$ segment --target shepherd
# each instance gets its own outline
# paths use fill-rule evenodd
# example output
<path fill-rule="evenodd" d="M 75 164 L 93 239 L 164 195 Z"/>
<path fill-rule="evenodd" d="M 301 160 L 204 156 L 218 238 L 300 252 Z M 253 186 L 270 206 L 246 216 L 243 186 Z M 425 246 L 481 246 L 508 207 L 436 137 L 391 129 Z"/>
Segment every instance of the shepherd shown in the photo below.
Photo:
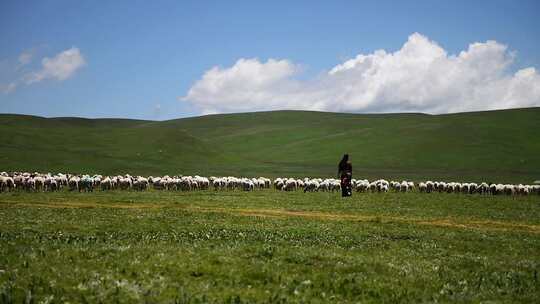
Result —
<path fill-rule="evenodd" d="M 352 195 L 352 187 L 351 183 L 352 179 L 352 165 L 350 161 L 349 160 L 349 156 L 348 154 L 344 154 L 342 159 L 339 163 L 338 170 L 338 176 L 341 180 L 341 183 L 342 197 L 347 197 Z"/>

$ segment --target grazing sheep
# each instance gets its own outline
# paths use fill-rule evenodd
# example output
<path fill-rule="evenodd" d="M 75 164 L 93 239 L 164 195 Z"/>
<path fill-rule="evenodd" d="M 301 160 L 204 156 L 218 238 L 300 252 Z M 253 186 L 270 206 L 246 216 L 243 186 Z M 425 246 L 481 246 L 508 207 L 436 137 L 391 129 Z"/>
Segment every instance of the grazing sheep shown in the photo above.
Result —
<path fill-rule="evenodd" d="M 470 189 L 470 187 L 468 183 L 462 183 L 461 186 L 460 190 L 462 194 L 463 193 L 469 193 Z"/>
<path fill-rule="evenodd" d="M 110 177 L 106 176 L 101 182 L 100 186 L 102 191 L 108 190 L 112 190 L 113 189 L 112 185 L 112 181 Z"/>
<path fill-rule="evenodd" d="M 304 183 L 304 193 L 307 192 L 311 192 L 318 191 L 319 189 L 320 184 L 319 183 L 317 180 L 309 180 L 305 182 Z"/>
<path fill-rule="evenodd" d="M 181 188 L 178 190 L 185 191 L 189 191 L 194 189 L 193 187 L 195 186 L 193 181 L 192 181 L 190 176 L 185 176 L 181 177 L 179 182 L 176 184 Z"/>
<path fill-rule="evenodd" d="M 80 190 L 79 189 L 79 178 L 76 176 L 69 178 L 68 184 L 70 191 Z"/>
<path fill-rule="evenodd" d="M 516 187 L 513 185 L 507 184 L 503 186 L 503 190 L 505 194 L 510 195 L 511 195 L 516 193 Z"/>
<path fill-rule="evenodd" d="M 102 178 L 103 178 L 102 175 L 95 175 L 92 177 L 93 183 L 93 188 L 99 188 L 101 184 Z"/>
<path fill-rule="evenodd" d="M 94 179 L 91 177 L 87 175 L 83 175 L 80 180 L 79 183 L 79 192 L 83 191 L 87 192 L 91 192 L 93 191 L 94 183 Z"/>
<path fill-rule="evenodd" d="M 269 189 L 271 185 L 271 183 L 272 183 L 270 179 L 263 177 L 258 178 L 263 181 L 264 185 L 264 188 Z"/>
<path fill-rule="evenodd" d="M 226 184 L 225 179 L 219 178 L 210 178 L 211 182 L 214 189 L 215 190 L 223 190 L 225 188 Z"/>
<path fill-rule="evenodd" d="M 478 188 L 478 184 L 474 183 L 469 183 L 469 194 L 471 194 L 476 193 Z"/>
<path fill-rule="evenodd" d="M 494 194 L 504 194 L 505 192 L 505 186 L 502 184 L 497 184 L 496 183 L 495 188 Z"/>
<path fill-rule="evenodd" d="M 374 191 L 375 190 L 378 192 L 388 192 L 389 188 L 389 182 L 383 179 L 379 179 L 372 183 L 376 186 L 375 187 Z M 371 189 L 371 184 L 370 187 Z"/>
<path fill-rule="evenodd" d="M 482 182 L 479 186 L 478 188 L 478 192 L 481 194 L 488 194 L 490 191 L 490 187 L 486 182 Z"/>
<path fill-rule="evenodd" d="M 277 189 L 281 190 L 284 184 L 284 182 L 282 178 L 276 178 L 273 183 L 274 184 L 274 188 Z"/>
<path fill-rule="evenodd" d="M 36 191 L 40 191 L 44 190 L 44 185 L 45 179 L 43 177 L 39 176 L 35 176 L 33 180 L 34 180 L 34 190 Z"/>
<path fill-rule="evenodd" d="M 59 175 L 54 176 L 54 178 L 58 186 L 59 191 L 63 187 L 68 185 L 68 180 L 66 176 L 62 174 L 57 174 Z"/>
<path fill-rule="evenodd" d="M 247 191 L 253 191 L 255 189 L 255 185 L 253 181 L 249 179 L 246 178 L 242 180 L 242 190 Z"/>
<path fill-rule="evenodd" d="M 166 186 L 166 185 L 165 181 L 162 181 L 161 177 L 154 177 L 152 180 L 152 185 L 153 189 L 158 190 L 164 190 Z"/>
<path fill-rule="evenodd" d="M 449 183 L 443 182 L 438 182 L 437 190 L 439 193 L 446 192 L 449 186 Z"/>
<path fill-rule="evenodd" d="M 401 185 L 400 189 L 402 192 L 406 192 L 410 190 L 409 187 L 409 183 L 405 181 L 402 181 L 400 187 Z"/>
<path fill-rule="evenodd" d="M 130 176 L 125 176 L 127 177 L 120 177 L 118 180 L 119 188 L 122 190 L 128 190 L 132 188 L 133 182 Z"/>
<path fill-rule="evenodd" d="M 23 186 L 26 191 L 34 191 L 35 189 L 35 182 L 34 178 L 30 176 L 31 177 L 25 177 L 24 182 L 24 186 Z"/>
<path fill-rule="evenodd" d="M 293 191 L 297 190 L 297 181 L 294 179 L 287 179 L 281 189 L 281 190 L 286 191 Z"/>
<path fill-rule="evenodd" d="M 357 192 L 366 192 L 369 188 L 370 184 L 368 180 L 357 180 L 356 183 L 355 188 Z"/>
<path fill-rule="evenodd" d="M 50 188 L 52 188 L 51 183 L 53 179 L 54 178 L 50 175 L 46 175 L 44 178 L 44 191 L 55 191 Z"/>
<path fill-rule="evenodd" d="M 13 178 L 8 176 L 9 177 L 3 177 L 3 181 L 4 185 L 7 190 L 7 191 L 11 191 L 15 189 L 16 187 L 16 186 L 15 182 Z"/>
<path fill-rule="evenodd" d="M 438 183 L 433 183 L 432 181 L 428 181 L 425 183 L 426 187 L 426 191 L 427 193 L 431 193 L 435 189 L 437 189 Z"/>
<path fill-rule="evenodd" d="M 24 187 L 25 177 L 22 175 L 15 175 L 13 178 L 15 184 L 15 188 L 24 189 Z"/>
<path fill-rule="evenodd" d="M 133 183 L 133 188 L 138 191 L 143 191 L 147 189 L 149 184 L 148 179 L 144 178 L 145 177 L 138 176 Z M 103 185 L 103 180 L 102 183 Z"/>
<path fill-rule="evenodd" d="M 277 190 L 286 191 L 295 191 L 302 188 L 306 192 L 314 192 L 318 191 L 335 192 L 341 189 L 340 180 L 332 178 L 325 179 L 319 178 L 300 178 L 280 177 L 273 180 L 263 177 L 236 177 L 230 176 L 224 177 L 184 176 L 178 175 L 172 176 L 154 177 L 132 176 L 128 174 L 115 176 L 89 175 L 79 175 L 58 173 L 54 176 L 50 173 L 43 174 L 36 172 L 32 173 L 24 172 L 0 172 L 0 192 L 16 190 L 37 191 L 58 191 L 64 186 L 68 187 L 70 191 L 89 192 L 99 188 L 103 191 L 118 189 L 126 190 L 133 189 L 139 191 L 147 190 L 151 186 L 154 190 L 183 191 L 207 190 L 211 187 L 215 190 L 234 190 L 253 191 L 257 189 L 265 189 L 273 187 Z M 540 196 L 540 185 L 516 184 L 496 184 L 468 182 L 423 181 L 416 184 L 411 181 L 388 181 L 380 179 L 371 182 L 366 179 L 351 179 L 352 187 L 358 192 L 387 192 L 391 190 L 398 193 L 415 191 L 417 188 L 420 193 L 440 192 L 468 194 L 515 195 L 524 196 L 536 194 Z"/>
<path fill-rule="evenodd" d="M 208 178 L 199 176 L 195 175 L 197 176 L 194 176 L 193 180 L 197 185 L 197 189 L 204 190 L 208 189 L 209 187 L 210 182 L 209 182 Z"/>
<path fill-rule="evenodd" d="M 44 191 L 55 191 L 59 190 L 58 184 L 56 180 L 51 176 L 47 176 L 45 177 L 44 186 Z"/>

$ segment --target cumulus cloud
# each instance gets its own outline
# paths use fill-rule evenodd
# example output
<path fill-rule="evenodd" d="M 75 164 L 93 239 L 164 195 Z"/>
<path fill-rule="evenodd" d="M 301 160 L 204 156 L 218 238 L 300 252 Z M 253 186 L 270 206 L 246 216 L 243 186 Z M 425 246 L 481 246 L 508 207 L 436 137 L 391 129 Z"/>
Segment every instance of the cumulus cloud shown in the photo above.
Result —
<path fill-rule="evenodd" d="M 278 60 L 270 59 L 263 64 L 256 59 L 239 59 L 231 68 L 223 69 L 219 67 L 215 67 L 207 71 L 199 81 L 190 89 L 186 99 L 195 102 L 197 106 L 201 108 L 205 114 L 220 112 L 241 111 L 246 111 L 254 109 L 255 103 L 259 104 L 259 108 L 264 101 L 269 107 L 279 107 L 283 102 L 275 99 L 275 97 L 284 95 L 293 90 L 290 77 L 298 71 L 298 67 L 286 60 Z"/>
<path fill-rule="evenodd" d="M 48 58 L 46 57 L 42 59 L 42 66 L 40 70 L 28 74 L 25 78 L 26 85 L 48 79 L 54 79 L 61 81 L 68 79 L 79 69 L 83 67 L 86 63 L 84 58 L 78 48 L 73 47 L 58 54 L 52 58 Z"/>
<path fill-rule="evenodd" d="M 509 70 L 515 56 L 506 46 L 495 41 L 477 42 L 470 45 L 458 54 L 450 54 L 435 42 L 418 33 L 413 33 L 399 50 L 392 52 L 378 50 L 370 54 L 359 54 L 354 58 L 341 63 L 311 79 L 299 81 L 298 77 L 301 73 L 300 66 L 287 60 L 268 59 L 265 63 L 255 59 L 241 59 L 229 68 L 214 67 L 204 73 L 181 99 L 190 102 L 204 114 L 213 113 L 284 109 L 360 112 L 413 112 L 440 113 L 536 106 L 540 106 L 540 76 L 534 67 L 528 67 L 513 73 Z"/>

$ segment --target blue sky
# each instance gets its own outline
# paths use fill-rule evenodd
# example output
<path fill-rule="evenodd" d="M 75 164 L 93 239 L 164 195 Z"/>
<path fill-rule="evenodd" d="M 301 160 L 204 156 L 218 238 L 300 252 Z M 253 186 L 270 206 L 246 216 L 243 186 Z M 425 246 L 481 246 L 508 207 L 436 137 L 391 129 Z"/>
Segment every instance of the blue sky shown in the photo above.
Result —
<path fill-rule="evenodd" d="M 511 107 L 540 105 L 538 73 L 540 66 L 540 1 L 284 1 L 101 1 L 1 1 L 0 9 L 0 113 L 15 113 L 48 116 L 117 117 L 152 119 L 166 119 L 210 113 L 278 109 L 284 108 L 365 112 L 420 111 L 433 113 Z M 469 76 L 499 63 L 502 68 L 491 71 L 491 75 L 476 76 L 457 86 L 446 84 L 431 91 L 426 88 L 426 80 L 433 78 L 432 73 L 445 74 L 443 67 L 459 71 L 454 79 L 462 79 L 461 72 Z M 419 71 L 413 62 L 404 67 L 399 64 L 413 59 L 392 53 L 411 48 L 412 57 L 423 56 L 425 48 L 430 50 L 430 72 Z M 360 53 L 384 63 L 365 69 L 362 58 L 350 62 L 351 69 L 343 72 L 339 78 L 328 76 L 330 70 L 354 58 Z M 463 65 L 457 58 L 462 51 L 473 53 L 468 46 L 476 42 L 490 50 L 478 53 L 481 58 Z M 63 65 L 67 54 L 75 55 L 75 66 Z M 437 48 L 444 50 L 446 62 L 438 66 L 440 55 Z M 504 100 L 493 100 L 508 90 L 515 90 Z M 383 76 L 366 81 L 366 72 Z M 426 72 L 422 79 L 408 81 L 416 74 Z M 382 48 L 387 55 L 373 55 Z M 351 85 L 355 90 L 342 95 Z M 406 78 L 392 78 L 402 72 Z M 44 65 L 44 58 L 55 64 Z M 213 67 L 217 69 L 205 76 Z M 498 44 L 486 44 L 492 40 Z"/>

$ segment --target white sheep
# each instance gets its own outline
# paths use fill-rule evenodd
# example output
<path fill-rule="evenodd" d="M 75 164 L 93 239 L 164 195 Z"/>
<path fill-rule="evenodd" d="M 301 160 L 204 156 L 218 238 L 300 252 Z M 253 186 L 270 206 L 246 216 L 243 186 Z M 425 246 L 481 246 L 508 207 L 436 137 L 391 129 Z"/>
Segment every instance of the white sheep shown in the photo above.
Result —
<path fill-rule="evenodd" d="M 74 176 L 69 179 L 68 183 L 70 191 L 72 191 L 79 190 L 79 178 L 78 176 Z"/>
<path fill-rule="evenodd" d="M 134 189 L 139 191 L 143 191 L 147 189 L 149 184 L 148 179 L 141 176 L 138 176 L 133 182 L 133 187 Z M 103 180 L 102 183 L 103 185 Z"/>
<path fill-rule="evenodd" d="M 370 184 L 368 180 L 357 180 L 356 183 L 355 188 L 357 192 L 366 192 L 369 188 Z"/>
<path fill-rule="evenodd" d="M 297 181 L 294 179 L 287 179 L 284 183 L 281 189 L 281 190 L 286 191 L 293 191 L 297 190 Z"/>
<path fill-rule="evenodd" d="M 15 189 L 16 186 L 14 181 L 12 177 L 7 176 L 3 175 L 0 175 L 0 192 L 6 191 L 10 191 L 14 189 Z"/>
<path fill-rule="evenodd" d="M 309 180 L 309 179 L 306 181 L 304 181 L 304 192 L 311 192 L 318 191 L 319 189 L 320 184 L 319 183 L 317 180 Z"/>
<path fill-rule="evenodd" d="M 118 181 L 119 187 L 122 190 L 128 190 L 132 188 L 133 182 L 133 181 L 130 176 L 127 176 L 123 177 L 119 177 Z"/>
<path fill-rule="evenodd" d="M 107 190 L 111 190 L 112 188 L 112 182 L 111 178 L 107 176 L 101 182 L 101 190 L 103 191 Z"/>

